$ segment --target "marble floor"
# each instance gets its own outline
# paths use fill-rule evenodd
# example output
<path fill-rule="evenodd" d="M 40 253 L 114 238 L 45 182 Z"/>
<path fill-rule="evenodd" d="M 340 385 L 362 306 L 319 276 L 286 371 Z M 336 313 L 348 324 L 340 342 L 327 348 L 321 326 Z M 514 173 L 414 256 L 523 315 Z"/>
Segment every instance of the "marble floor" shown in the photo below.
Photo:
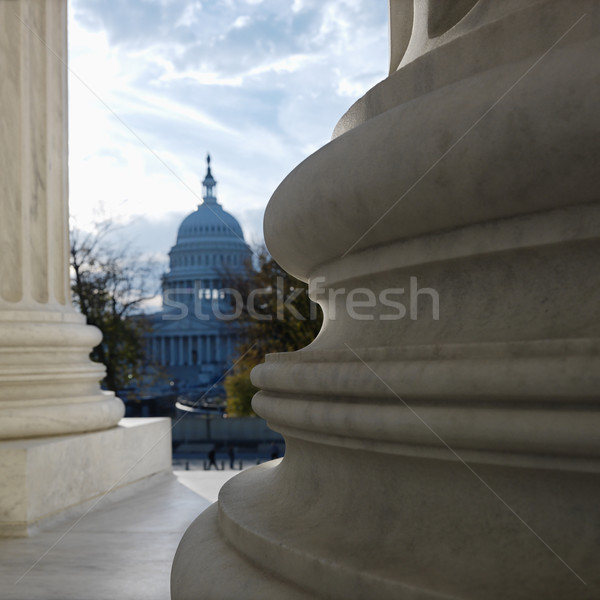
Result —
<path fill-rule="evenodd" d="M 65 517 L 44 524 L 36 535 L 29 538 L 0 539 L 0 598 L 6 600 L 168 600 L 171 563 L 179 541 L 189 524 L 206 508 L 216 500 L 220 486 L 239 471 L 214 471 L 190 470 L 162 474 L 115 492 L 96 503 L 72 511 Z"/>

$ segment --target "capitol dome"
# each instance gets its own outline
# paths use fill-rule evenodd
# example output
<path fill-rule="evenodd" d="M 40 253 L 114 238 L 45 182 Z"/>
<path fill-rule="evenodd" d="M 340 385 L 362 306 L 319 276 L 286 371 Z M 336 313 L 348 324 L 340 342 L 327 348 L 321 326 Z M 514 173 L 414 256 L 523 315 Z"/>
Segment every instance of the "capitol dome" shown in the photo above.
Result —
<path fill-rule="evenodd" d="M 178 229 L 177 240 L 169 253 L 170 261 L 170 270 L 165 279 L 168 287 L 187 286 L 190 280 L 212 277 L 218 277 L 223 268 L 241 268 L 250 255 L 250 251 L 244 239 L 243 232 L 240 225 L 233 215 L 225 211 L 219 203 L 215 194 L 216 182 L 211 171 L 210 154 L 207 158 L 207 172 L 203 182 L 203 201 L 196 210 L 185 218 Z"/>
<path fill-rule="evenodd" d="M 186 217 L 179 227 L 177 238 L 178 243 L 183 241 L 200 237 L 233 237 L 243 240 L 243 232 L 237 220 L 229 213 L 224 210 L 217 202 L 210 204 L 205 201 L 198 206 L 197 210 Z"/>
<path fill-rule="evenodd" d="M 207 156 L 207 174 L 203 181 L 203 201 L 196 210 L 184 219 L 178 230 L 176 243 L 169 252 L 169 269 L 163 276 L 163 310 L 155 315 L 152 331 L 149 335 L 150 351 L 155 363 L 161 366 L 172 380 L 184 385 L 206 385 L 221 375 L 230 366 L 239 335 L 228 316 L 235 309 L 226 293 L 231 276 L 244 276 L 251 254 L 238 221 L 221 207 L 215 195 L 216 182 L 211 171 L 210 156 Z"/>

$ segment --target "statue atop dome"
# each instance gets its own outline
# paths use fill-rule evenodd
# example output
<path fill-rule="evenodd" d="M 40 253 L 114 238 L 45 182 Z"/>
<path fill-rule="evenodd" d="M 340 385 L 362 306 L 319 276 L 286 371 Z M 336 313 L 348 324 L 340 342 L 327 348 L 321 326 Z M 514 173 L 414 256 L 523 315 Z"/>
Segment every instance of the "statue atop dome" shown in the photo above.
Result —
<path fill-rule="evenodd" d="M 207 172 L 205 177 L 203 181 L 203 202 L 209 204 L 217 204 L 217 199 L 213 191 L 217 183 L 212 174 L 210 165 L 211 161 L 210 154 L 207 154 Z"/>

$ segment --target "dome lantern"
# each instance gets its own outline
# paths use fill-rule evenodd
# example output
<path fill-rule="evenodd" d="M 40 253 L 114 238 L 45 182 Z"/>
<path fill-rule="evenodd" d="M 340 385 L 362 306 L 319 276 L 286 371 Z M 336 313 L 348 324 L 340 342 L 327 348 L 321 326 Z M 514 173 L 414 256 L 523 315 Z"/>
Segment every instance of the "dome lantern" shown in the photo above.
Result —
<path fill-rule="evenodd" d="M 210 165 L 211 161 L 210 154 L 207 154 L 207 172 L 205 177 L 203 181 L 203 185 L 204 189 L 203 198 L 204 203 L 211 204 L 217 204 L 217 199 L 213 191 L 216 186 L 216 181 L 212 174 Z"/>

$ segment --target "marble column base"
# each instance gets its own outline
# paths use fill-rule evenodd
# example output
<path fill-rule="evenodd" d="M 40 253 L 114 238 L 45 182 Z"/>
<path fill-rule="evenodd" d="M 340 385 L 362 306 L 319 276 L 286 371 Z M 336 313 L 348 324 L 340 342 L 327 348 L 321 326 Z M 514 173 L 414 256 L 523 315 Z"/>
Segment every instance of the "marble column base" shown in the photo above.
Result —
<path fill-rule="evenodd" d="M 218 506 L 215 504 L 203 512 L 190 526 L 179 545 L 173 567 L 171 581 L 172 598 L 183 600 L 216 599 L 223 600 L 259 600 L 274 599 L 297 600 L 311 600 L 314 596 L 278 578 L 272 574 L 246 560 L 231 547 L 221 533 L 218 524 Z M 203 542 L 198 546 L 198 541 L 201 536 Z M 207 572 L 211 572 L 211 578 L 206 577 Z M 197 565 L 203 565 L 200 570 Z"/>
<path fill-rule="evenodd" d="M 171 469 L 171 443 L 170 418 L 151 418 L 147 419 L 123 419 L 116 427 L 103 431 L 74 435 L 3 441 L 0 445 L 0 537 L 23 537 L 34 533 L 40 521 L 60 515 L 63 511 L 154 474 Z"/>
<path fill-rule="evenodd" d="M 111 392 L 101 390 L 98 385 L 105 372 L 104 365 L 90 361 L 89 353 L 102 339 L 100 331 L 95 327 L 86 325 L 84 317 L 69 307 L 54 311 L 0 310 L 0 440 L 4 440 L 63 435 L 107 429 L 115 426 L 124 415 L 123 402 Z"/>
<path fill-rule="evenodd" d="M 600 3 L 587 0 L 392 1 L 392 74 L 360 98 L 339 122 L 332 141 L 297 166 L 277 188 L 265 211 L 264 234 L 270 254 L 286 271 L 309 284 L 309 295 L 323 307 L 323 327 L 313 343 L 298 352 L 271 354 L 252 371 L 252 382 L 259 390 L 252 407 L 287 443 L 282 463 L 244 471 L 222 487 L 217 508 L 191 525 L 173 561 L 172 600 L 282 599 L 301 588 L 310 598 L 326 600 L 576 600 L 600 599 L 599 551 L 600 543 L 600 331 L 598 311 L 600 237 L 599 160 L 598 62 L 600 51 Z M 399 299 L 391 315 L 388 293 Z"/>
<path fill-rule="evenodd" d="M 597 567 L 597 543 L 600 527 L 597 499 L 600 488 L 600 464 L 589 458 L 539 456 L 459 450 L 460 460 L 452 451 L 413 447 L 378 448 L 359 450 L 295 439 L 287 434 L 286 458 L 249 469 L 227 482 L 220 492 L 218 504 L 203 513 L 186 531 L 175 556 L 171 581 L 173 600 L 369 599 L 428 600 L 483 598 L 488 600 L 540 598 L 590 600 L 600 597 L 600 580 Z"/>

